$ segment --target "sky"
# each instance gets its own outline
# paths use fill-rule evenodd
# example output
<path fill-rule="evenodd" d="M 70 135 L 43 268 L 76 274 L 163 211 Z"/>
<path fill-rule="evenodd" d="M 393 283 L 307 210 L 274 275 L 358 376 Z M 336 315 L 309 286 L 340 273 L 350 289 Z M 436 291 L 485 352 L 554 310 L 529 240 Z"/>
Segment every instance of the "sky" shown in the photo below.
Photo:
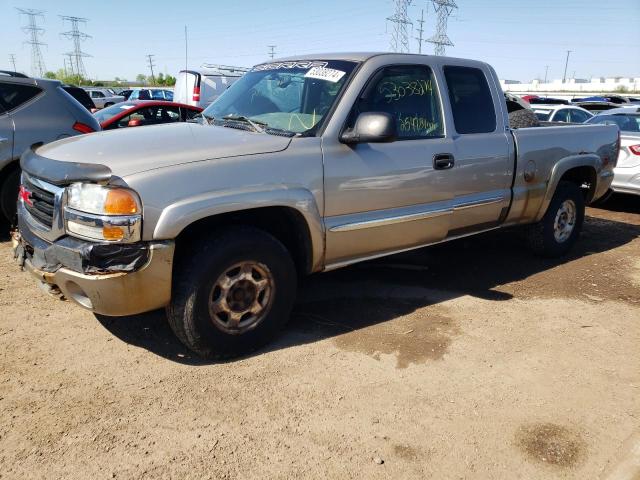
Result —
<path fill-rule="evenodd" d="M 43 56 L 48 71 L 63 68 L 64 53 L 73 50 L 72 42 L 59 34 L 70 28 L 61 21 L 60 14 L 88 18 L 82 30 L 92 37 L 83 42 L 83 50 L 92 56 L 84 59 L 85 67 L 90 78 L 107 80 L 116 77 L 134 80 L 138 73 L 149 75 L 147 54 L 154 54 L 155 71 L 173 75 L 185 67 L 185 25 L 188 29 L 188 68 L 197 68 L 203 63 L 249 66 L 269 60 L 268 45 L 275 45 L 276 57 L 339 51 L 389 51 L 393 24 L 385 19 L 393 14 L 394 4 L 391 0 L 235 0 L 191 0 L 185 1 L 149 0 L 100 2 L 89 0 L 0 0 L 0 69 L 12 69 L 8 55 L 15 54 L 18 71 L 31 72 L 30 46 L 22 44 L 28 37 L 21 29 L 27 20 L 17 12 L 16 7 L 44 10 Z M 483 60 L 493 65 L 501 79 L 526 81 L 544 77 L 548 65 L 548 80 L 562 78 L 567 50 L 571 50 L 567 76 L 581 78 L 621 76 L 640 78 L 640 0 L 456 0 L 459 7 L 448 20 L 448 35 L 455 45 L 447 48 L 446 55 Z M 430 37 L 435 31 L 435 12 L 429 2 L 413 0 L 409 8 L 409 16 L 413 23 L 409 28 L 411 53 L 418 53 L 418 32 L 421 9 L 425 12 L 424 37 Z M 422 52 L 432 54 L 434 45 L 424 42 Z"/>

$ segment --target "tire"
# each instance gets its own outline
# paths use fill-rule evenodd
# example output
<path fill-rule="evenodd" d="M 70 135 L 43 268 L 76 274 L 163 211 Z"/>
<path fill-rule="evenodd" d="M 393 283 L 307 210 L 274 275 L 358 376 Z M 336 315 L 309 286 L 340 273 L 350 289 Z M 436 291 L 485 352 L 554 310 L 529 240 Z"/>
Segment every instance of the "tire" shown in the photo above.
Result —
<path fill-rule="evenodd" d="M 166 311 L 171 328 L 183 344 L 200 356 L 211 359 L 225 359 L 247 354 L 268 343 L 288 321 L 294 303 L 297 285 L 297 276 L 295 266 L 287 249 L 276 239 L 264 231 L 248 227 L 233 227 L 199 242 L 189 248 L 189 256 L 180 261 L 174 273 L 172 301 Z M 240 315 L 250 304 L 260 309 L 260 302 L 264 305 L 259 316 L 247 311 L 235 328 L 230 316 L 224 310 L 223 306 L 234 315 Z M 259 288 L 252 283 L 266 280 L 266 287 L 255 295 Z M 252 272 L 235 271 L 239 263 Z M 241 274 L 250 280 L 242 279 Z"/>
<path fill-rule="evenodd" d="M 4 221 L 11 226 L 16 225 L 17 204 L 21 170 L 18 168 L 13 168 L 0 185 L 0 213 L 2 216 Z"/>
<path fill-rule="evenodd" d="M 105 103 L 103 108 L 106 108 L 111 106 L 115 104 L 111 102 L 106 102 L 108 103 Z"/>
<path fill-rule="evenodd" d="M 519 109 L 509 113 L 509 122 L 510 128 L 516 129 L 519 128 L 536 127 L 540 126 L 539 120 L 533 111 L 528 109 Z"/>
<path fill-rule="evenodd" d="M 565 255 L 571 248 L 579 236 L 584 221 L 585 209 L 584 198 L 580 188 L 572 182 L 561 181 L 557 186 L 556 191 L 542 220 L 528 228 L 528 242 L 533 251 L 538 255 L 549 258 L 555 258 Z M 569 206 L 569 212 L 572 205 L 574 210 L 573 223 L 571 219 L 571 214 L 566 212 Z M 568 227 L 572 222 L 574 226 Z M 563 225 L 567 227 L 562 229 Z"/>

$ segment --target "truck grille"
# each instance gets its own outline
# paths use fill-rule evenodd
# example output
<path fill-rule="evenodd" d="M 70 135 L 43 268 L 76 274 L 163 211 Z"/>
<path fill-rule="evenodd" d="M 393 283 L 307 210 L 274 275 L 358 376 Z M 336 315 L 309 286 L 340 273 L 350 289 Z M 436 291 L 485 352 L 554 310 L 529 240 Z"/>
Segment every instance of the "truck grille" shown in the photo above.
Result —
<path fill-rule="evenodd" d="M 30 192 L 29 201 L 24 200 L 24 207 L 34 219 L 51 229 L 53 223 L 55 194 L 33 184 L 25 175 L 23 178 L 23 184 L 26 190 Z"/>

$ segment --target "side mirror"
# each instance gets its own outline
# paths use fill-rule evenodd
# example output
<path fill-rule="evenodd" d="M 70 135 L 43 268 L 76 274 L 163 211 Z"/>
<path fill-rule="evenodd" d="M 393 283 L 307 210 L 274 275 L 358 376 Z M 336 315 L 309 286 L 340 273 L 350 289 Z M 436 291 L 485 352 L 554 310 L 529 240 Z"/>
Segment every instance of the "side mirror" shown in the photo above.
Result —
<path fill-rule="evenodd" d="M 348 144 L 367 143 L 388 143 L 397 140 L 397 128 L 395 119 L 389 113 L 383 112 L 363 112 L 357 118 L 354 128 L 342 134 L 340 139 L 342 143 Z"/>
<path fill-rule="evenodd" d="M 142 121 L 138 119 L 134 119 L 129 121 L 127 126 L 130 127 L 137 127 L 142 125 Z"/>

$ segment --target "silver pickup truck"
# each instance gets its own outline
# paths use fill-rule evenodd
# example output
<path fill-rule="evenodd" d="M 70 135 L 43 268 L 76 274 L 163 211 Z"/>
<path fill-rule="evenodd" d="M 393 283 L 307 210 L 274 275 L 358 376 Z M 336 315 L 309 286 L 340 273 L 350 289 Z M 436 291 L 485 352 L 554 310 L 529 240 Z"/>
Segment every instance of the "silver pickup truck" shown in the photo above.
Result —
<path fill-rule="evenodd" d="M 25 153 L 21 160 L 23 172 L 19 203 L 19 231 L 14 238 L 16 258 L 45 288 L 101 315 L 124 316 L 165 307 L 173 331 L 187 347 L 203 356 L 219 358 L 242 354 L 265 344 L 286 323 L 295 300 L 297 277 L 505 226 L 525 225 L 532 249 L 540 255 L 562 256 L 578 238 L 586 205 L 606 193 L 611 183 L 619 146 L 618 128 L 610 125 L 552 126 L 510 129 L 506 103 L 494 70 L 487 63 L 453 58 L 379 53 L 353 53 L 290 58 L 255 66 L 205 110 L 200 122 L 96 133 L 55 142 Z"/>

